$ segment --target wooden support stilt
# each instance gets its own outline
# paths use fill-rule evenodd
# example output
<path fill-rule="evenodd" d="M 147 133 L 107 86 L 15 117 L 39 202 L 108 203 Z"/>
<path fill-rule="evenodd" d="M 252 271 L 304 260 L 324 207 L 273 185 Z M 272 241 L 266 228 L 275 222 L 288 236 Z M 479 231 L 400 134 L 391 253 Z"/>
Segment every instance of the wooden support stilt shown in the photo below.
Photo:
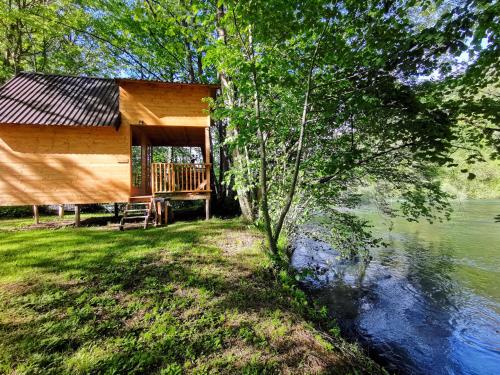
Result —
<path fill-rule="evenodd" d="M 118 207 L 118 203 L 114 203 L 114 217 L 117 218 L 118 218 L 119 211 Z"/>
<path fill-rule="evenodd" d="M 206 216 L 206 220 L 209 220 L 210 218 L 210 198 L 209 198 L 205 200 L 205 206 Z"/>
<path fill-rule="evenodd" d="M 65 217 L 64 216 L 64 206 L 62 203 L 60 206 L 59 204 L 58 212 L 58 216 L 61 218 Z"/>
<path fill-rule="evenodd" d="M 164 209 L 165 221 L 165 225 L 168 225 L 170 220 L 170 207 L 169 202 L 165 201 L 164 204 Z"/>
<path fill-rule="evenodd" d="M 80 225 L 80 205 L 75 205 L 75 227 L 79 227 Z"/>
<path fill-rule="evenodd" d="M 39 207 L 37 205 L 33 205 L 33 212 L 34 222 L 35 224 L 39 224 L 40 223 L 39 218 Z"/>
<path fill-rule="evenodd" d="M 166 225 L 168 224 L 168 202 L 164 200 L 162 203 L 163 220 L 163 224 Z"/>
<path fill-rule="evenodd" d="M 156 225 L 159 226 L 163 224 L 162 220 L 163 210 L 162 211 L 163 202 L 161 201 L 157 201 L 156 204 L 157 217 L 157 221 Z"/>

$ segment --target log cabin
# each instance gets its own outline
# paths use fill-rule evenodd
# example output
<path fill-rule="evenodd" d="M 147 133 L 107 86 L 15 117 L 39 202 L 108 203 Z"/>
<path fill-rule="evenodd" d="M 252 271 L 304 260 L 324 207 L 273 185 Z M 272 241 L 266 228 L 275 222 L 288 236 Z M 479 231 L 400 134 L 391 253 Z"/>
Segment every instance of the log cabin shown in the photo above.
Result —
<path fill-rule="evenodd" d="M 161 202 L 172 200 L 189 200 L 200 199 L 204 201 L 207 219 L 210 214 L 210 127 L 211 121 L 206 98 L 215 96 L 218 85 L 177 83 L 119 78 L 115 79 L 31 73 L 20 73 L 0 88 L 0 206 L 33 205 L 36 218 L 38 205 L 71 204 L 75 205 L 116 202 L 128 202 L 127 209 L 138 211 L 132 204 L 146 204 L 150 215 L 153 209 L 161 212 Z M 156 146 L 184 146 L 200 148 L 203 162 L 178 164 L 166 162 L 152 162 L 152 149 Z M 140 146 L 140 160 L 131 157 L 134 146 Z"/>

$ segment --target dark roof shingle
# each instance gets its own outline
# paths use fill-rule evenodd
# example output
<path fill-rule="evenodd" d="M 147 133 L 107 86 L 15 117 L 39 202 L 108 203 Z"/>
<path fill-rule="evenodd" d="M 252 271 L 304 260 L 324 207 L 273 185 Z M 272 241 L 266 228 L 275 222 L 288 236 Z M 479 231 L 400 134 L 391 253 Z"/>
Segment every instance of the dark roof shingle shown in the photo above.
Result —
<path fill-rule="evenodd" d="M 120 121 L 119 110 L 119 89 L 115 80 L 100 78 L 67 76 L 32 73 L 20 73 L 0 88 L 0 123 L 13 124 L 57 125 L 76 126 L 118 126 Z"/>

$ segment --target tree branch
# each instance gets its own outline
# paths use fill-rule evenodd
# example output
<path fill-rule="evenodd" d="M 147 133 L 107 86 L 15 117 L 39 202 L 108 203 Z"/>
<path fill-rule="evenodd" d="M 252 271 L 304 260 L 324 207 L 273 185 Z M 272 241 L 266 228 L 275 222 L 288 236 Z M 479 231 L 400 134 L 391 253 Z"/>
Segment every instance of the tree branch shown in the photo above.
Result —
<path fill-rule="evenodd" d="M 112 42 L 102 37 L 87 30 L 77 28 L 73 26 L 69 25 L 65 23 L 61 20 L 58 22 L 65 27 L 69 28 L 73 30 L 87 35 L 95 39 L 105 43 L 124 54 L 128 56 L 133 62 L 146 71 L 155 78 L 159 80 L 163 80 L 163 78 L 154 72 L 152 71 L 139 60 L 124 48 L 118 46 Z"/>
<path fill-rule="evenodd" d="M 404 148 L 413 146 L 417 144 L 416 142 L 409 142 L 411 143 L 406 143 L 399 146 L 395 147 L 370 155 L 370 157 L 365 158 L 353 163 L 353 166 L 359 166 L 364 164 L 372 160 L 390 153 Z M 317 181 L 319 182 L 317 183 L 326 183 L 330 181 L 338 175 L 338 172 L 328 176 L 323 177 Z"/>

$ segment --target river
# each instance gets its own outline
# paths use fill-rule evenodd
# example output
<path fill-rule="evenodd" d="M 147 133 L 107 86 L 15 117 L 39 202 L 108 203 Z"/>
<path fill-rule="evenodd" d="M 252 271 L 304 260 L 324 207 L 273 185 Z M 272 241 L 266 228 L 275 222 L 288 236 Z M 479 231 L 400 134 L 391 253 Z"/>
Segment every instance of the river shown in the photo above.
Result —
<path fill-rule="evenodd" d="M 384 238 L 390 246 L 370 251 L 373 258 L 368 265 L 339 261 L 336 253 L 324 243 L 299 237 L 291 264 L 298 269 L 309 267 L 324 270 L 315 276 L 306 278 L 305 284 L 313 298 L 327 306 L 332 317 L 339 322 L 344 334 L 358 341 L 381 363 L 392 372 L 414 374 L 500 374 L 500 219 L 500 200 L 476 200 L 455 204 L 451 220 L 444 223 L 411 223 L 398 219 L 390 231 L 384 219 L 369 207 L 359 212 L 374 224 L 374 232 Z"/>

